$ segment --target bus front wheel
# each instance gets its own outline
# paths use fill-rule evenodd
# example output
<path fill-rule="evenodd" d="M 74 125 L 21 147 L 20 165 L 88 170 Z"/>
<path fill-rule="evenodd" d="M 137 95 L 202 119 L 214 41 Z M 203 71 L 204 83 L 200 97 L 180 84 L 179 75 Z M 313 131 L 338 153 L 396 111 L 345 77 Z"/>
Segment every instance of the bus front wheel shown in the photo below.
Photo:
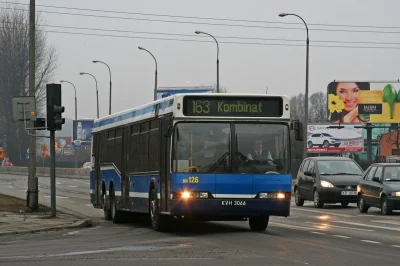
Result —
<path fill-rule="evenodd" d="M 265 231 L 268 226 L 269 220 L 269 215 L 260 215 L 262 216 L 250 217 L 249 220 L 249 225 L 251 230 L 260 232 L 261 231 Z"/>
<path fill-rule="evenodd" d="M 151 224 L 154 230 L 158 231 L 162 231 L 166 230 L 168 225 L 167 224 L 167 217 L 161 214 L 160 214 L 157 197 L 157 193 L 156 193 L 155 189 L 152 189 L 150 193 L 150 199 L 149 210 L 151 222 Z"/>

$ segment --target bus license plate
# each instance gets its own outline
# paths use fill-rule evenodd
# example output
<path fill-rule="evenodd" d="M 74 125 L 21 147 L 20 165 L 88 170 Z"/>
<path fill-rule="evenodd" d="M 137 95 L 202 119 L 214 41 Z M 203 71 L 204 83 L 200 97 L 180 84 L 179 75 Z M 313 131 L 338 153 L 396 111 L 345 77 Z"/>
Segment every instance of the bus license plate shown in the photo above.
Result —
<path fill-rule="evenodd" d="M 221 204 L 223 206 L 246 206 L 247 204 L 247 202 L 245 201 L 229 200 L 225 200 L 227 201 L 222 201 Z"/>
<path fill-rule="evenodd" d="M 357 195 L 357 191 L 343 191 L 342 190 L 341 195 L 346 196 L 352 196 Z"/>

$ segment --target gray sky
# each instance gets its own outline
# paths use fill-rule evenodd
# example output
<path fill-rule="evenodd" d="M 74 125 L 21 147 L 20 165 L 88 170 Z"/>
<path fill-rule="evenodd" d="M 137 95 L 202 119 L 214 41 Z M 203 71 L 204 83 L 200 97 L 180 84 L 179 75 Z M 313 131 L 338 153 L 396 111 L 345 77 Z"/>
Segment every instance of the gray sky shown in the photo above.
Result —
<path fill-rule="evenodd" d="M 293 16 L 283 18 L 277 17 L 280 12 L 296 13 L 303 17 L 310 27 L 310 94 L 317 91 L 326 91 L 326 85 L 334 79 L 371 80 L 392 80 L 400 78 L 400 50 L 390 49 L 353 49 L 312 47 L 318 45 L 386 46 L 382 44 L 364 44 L 322 43 L 317 41 L 400 42 L 400 19 L 398 12 L 400 5 L 398 0 L 362 1 L 278 0 L 145 0 L 37 0 L 37 5 L 46 5 L 156 14 L 174 15 L 297 23 L 293 25 L 252 23 L 159 17 L 47 8 L 38 6 L 37 10 L 123 17 L 185 21 L 186 23 L 151 22 L 128 19 L 116 19 L 43 13 L 46 25 L 163 33 L 188 34 L 194 37 L 139 34 L 56 28 L 46 28 L 46 30 L 132 36 L 137 38 L 120 38 L 48 33 L 48 39 L 58 49 L 60 66 L 54 78 L 54 82 L 64 79 L 73 82 L 78 90 L 78 118 L 96 117 L 95 84 L 91 76 L 80 76 L 79 71 L 89 72 L 97 77 L 99 87 L 100 117 L 108 114 L 109 81 L 108 70 L 104 65 L 93 64 L 91 60 L 103 60 L 111 66 L 113 77 L 113 113 L 151 101 L 153 97 L 154 75 L 154 61 L 148 53 L 138 50 L 136 46 L 143 46 L 152 52 L 158 60 L 159 86 L 211 85 L 216 83 L 216 45 L 212 42 L 202 43 L 139 39 L 139 37 L 152 37 L 203 40 L 213 41 L 210 37 L 194 35 L 194 30 L 200 30 L 213 34 L 220 41 L 299 44 L 304 46 L 269 46 L 220 43 L 220 84 L 232 92 L 265 93 L 267 85 L 270 93 L 278 93 L 292 96 L 304 91 L 305 83 L 305 30 L 299 19 Z M 73 89 L 66 83 L 63 87 L 63 102 L 66 107 L 66 116 L 72 118 L 74 114 Z M 190 22 L 234 24 L 300 28 L 300 30 L 202 25 L 191 24 Z M 395 29 L 334 27 L 317 26 L 309 24 L 333 24 L 383 26 L 399 27 Z M 303 40 L 295 42 L 224 39 L 217 36 L 266 38 Z M 314 31 L 318 28 L 340 30 L 379 31 L 398 31 L 390 34 L 329 31 Z M 29 3 L 29 0 L 18 0 L 22 3 Z"/>

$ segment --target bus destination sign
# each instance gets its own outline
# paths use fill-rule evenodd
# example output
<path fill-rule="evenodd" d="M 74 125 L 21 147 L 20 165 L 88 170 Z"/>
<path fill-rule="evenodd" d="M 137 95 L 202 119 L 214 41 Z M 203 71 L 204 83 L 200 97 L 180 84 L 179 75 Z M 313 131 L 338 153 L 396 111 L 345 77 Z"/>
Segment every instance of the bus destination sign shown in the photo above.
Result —
<path fill-rule="evenodd" d="M 186 116 L 216 116 L 251 117 L 281 117 L 283 113 L 283 99 L 280 97 L 231 97 L 217 96 L 219 97 L 211 96 L 185 96 L 183 100 L 183 114 Z"/>

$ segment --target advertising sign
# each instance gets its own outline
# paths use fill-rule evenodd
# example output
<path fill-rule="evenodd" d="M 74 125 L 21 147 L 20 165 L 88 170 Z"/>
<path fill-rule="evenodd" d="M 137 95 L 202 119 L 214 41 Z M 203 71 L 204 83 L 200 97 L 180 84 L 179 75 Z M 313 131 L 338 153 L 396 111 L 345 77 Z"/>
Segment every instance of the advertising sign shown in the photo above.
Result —
<path fill-rule="evenodd" d="M 157 99 L 161 99 L 172 95 L 183 93 L 211 93 L 213 92 L 213 88 L 211 87 L 160 87 L 157 91 Z"/>
<path fill-rule="evenodd" d="M 71 137 L 55 137 L 55 140 L 56 148 L 59 149 L 70 147 L 72 142 L 71 139 Z"/>
<path fill-rule="evenodd" d="M 328 101 L 327 106 L 329 115 L 328 120 L 333 123 L 400 123 L 400 82 L 396 83 L 380 83 L 358 82 L 331 82 L 328 86 Z"/>
<path fill-rule="evenodd" d="M 343 125 L 343 128 L 329 128 L 329 126 L 334 126 L 331 124 L 309 124 L 308 127 L 307 148 L 307 152 L 312 153 L 322 153 L 329 152 L 327 153 L 344 152 L 362 152 L 364 147 L 363 130 L 362 128 L 355 128 L 355 126 L 361 126 L 361 124 Z"/>
<path fill-rule="evenodd" d="M 92 131 L 94 120 L 92 119 L 81 119 L 79 120 L 74 120 L 73 123 L 73 140 L 80 140 L 83 142 L 91 142 L 92 138 Z"/>

